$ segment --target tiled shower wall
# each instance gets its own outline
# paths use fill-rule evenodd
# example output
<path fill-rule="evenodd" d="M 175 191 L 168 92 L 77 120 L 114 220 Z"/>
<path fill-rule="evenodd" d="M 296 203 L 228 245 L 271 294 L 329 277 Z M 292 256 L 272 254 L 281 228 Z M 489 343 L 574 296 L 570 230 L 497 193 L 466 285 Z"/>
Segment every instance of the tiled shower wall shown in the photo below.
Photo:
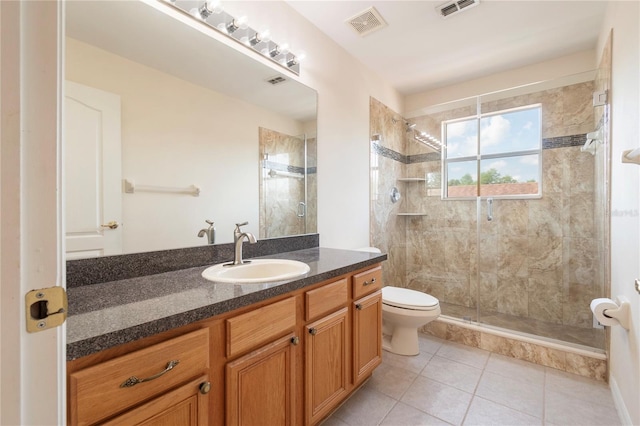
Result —
<path fill-rule="evenodd" d="M 264 128 L 259 128 L 260 159 L 260 192 L 259 238 L 267 238 L 297 235 L 316 232 L 317 227 L 316 176 L 316 138 L 307 138 L 307 166 L 305 170 L 305 148 L 304 139 L 298 136 L 291 136 L 272 130 Z M 305 217 L 299 217 L 299 202 L 306 202 L 306 213 Z M 305 200 L 305 174 L 307 181 L 307 200 Z M 269 175 L 271 171 L 276 172 L 282 172 L 282 174 Z"/>
<path fill-rule="evenodd" d="M 588 302 L 603 294 L 603 278 L 599 270 L 600 260 L 596 230 L 595 202 L 594 156 L 579 151 L 585 140 L 585 134 L 594 130 L 594 110 L 591 102 L 595 82 L 591 81 L 482 103 L 483 112 L 500 110 L 541 102 L 543 112 L 542 199 L 494 200 L 494 221 L 487 223 L 483 201 L 478 248 L 476 200 L 441 200 L 438 190 L 426 187 L 425 182 L 397 182 L 400 177 L 439 177 L 441 170 L 440 156 L 407 137 L 403 125 L 393 122 L 392 118 L 400 116 L 375 100 L 371 100 L 371 135 L 381 134 L 381 141 L 372 143 L 372 242 L 390 253 L 387 284 L 403 286 L 426 292 L 447 303 L 475 308 L 477 295 L 483 312 L 498 312 L 555 323 L 586 327 L 593 326 Z M 458 105 L 453 109 L 411 119 L 418 129 L 439 137 L 441 121 L 476 114 L 476 101 L 468 105 Z M 391 204 L 387 194 L 396 185 L 403 196 L 399 203 Z M 419 213 L 415 216 L 395 216 L 396 212 Z M 479 284 L 476 278 L 479 267 L 480 273 Z"/>
<path fill-rule="evenodd" d="M 405 218 L 396 215 L 400 210 L 401 203 L 392 203 L 390 195 L 392 188 L 398 185 L 397 178 L 404 175 L 406 156 L 402 154 L 406 151 L 406 139 L 402 121 L 399 115 L 375 99 L 370 98 L 370 126 L 371 136 L 378 135 L 378 142 L 372 142 L 370 169 L 370 244 L 389 254 L 383 270 L 383 281 L 388 285 L 406 287 L 406 251 Z"/>

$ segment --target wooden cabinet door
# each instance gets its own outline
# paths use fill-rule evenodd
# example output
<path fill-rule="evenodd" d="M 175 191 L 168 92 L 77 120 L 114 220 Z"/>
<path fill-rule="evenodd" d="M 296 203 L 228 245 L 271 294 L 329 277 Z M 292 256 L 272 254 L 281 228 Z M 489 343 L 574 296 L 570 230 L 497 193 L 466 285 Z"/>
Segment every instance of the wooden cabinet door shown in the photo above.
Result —
<path fill-rule="evenodd" d="M 171 426 L 175 425 L 188 426 L 204 426 L 208 425 L 209 388 L 207 387 L 208 381 L 207 376 L 203 376 L 180 387 L 164 394 L 103 424 L 108 425 L 134 425 L 157 426 Z"/>
<path fill-rule="evenodd" d="M 340 402 L 346 396 L 348 389 L 348 375 L 349 361 L 348 344 L 349 340 L 348 321 L 348 309 L 345 307 L 336 312 L 306 326 L 305 351 L 305 362 L 306 378 L 305 382 L 306 412 L 306 424 L 315 424 Z"/>
<path fill-rule="evenodd" d="M 292 333 L 227 364 L 226 369 L 226 424 L 251 426 L 260 425 L 292 425 L 295 421 L 295 403 L 294 399 L 295 373 L 295 356 L 294 349 L 298 342 L 296 336 Z"/>
<path fill-rule="evenodd" d="M 381 362 L 382 342 L 382 299 L 381 290 L 355 301 L 354 300 L 353 319 L 353 372 L 354 383 L 357 384 L 367 377 Z"/>

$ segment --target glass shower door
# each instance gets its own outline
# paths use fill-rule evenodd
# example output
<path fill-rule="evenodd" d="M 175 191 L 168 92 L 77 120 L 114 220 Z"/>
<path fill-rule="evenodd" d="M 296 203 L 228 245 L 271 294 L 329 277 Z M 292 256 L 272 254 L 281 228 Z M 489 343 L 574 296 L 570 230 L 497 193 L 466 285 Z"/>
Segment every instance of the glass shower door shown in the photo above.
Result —
<path fill-rule="evenodd" d="M 598 235 L 596 169 L 594 156 L 581 150 L 587 133 L 595 127 L 591 97 L 593 82 L 576 77 L 571 84 L 546 83 L 481 97 L 479 103 L 479 137 L 477 219 L 477 239 L 478 243 L 476 285 L 479 322 L 489 325 L 588 347 L 604 348 L 604 331 L 595 324 L 589 307 L 590 300 L 602 296 L 604 285 L 604 258 L 601 253 Z"/>
<path fill-rule="evenodd" d="M 260 150 L 261 154 L 260 169 L 260 238 L 269 238 L 304 234 L 309 231 L 308 217 L 315 217 L 315 204 L 308 201 L 308 178 L 307 139 L 306 135 L 291 136 L 270 130 L 260 128 Z"/>

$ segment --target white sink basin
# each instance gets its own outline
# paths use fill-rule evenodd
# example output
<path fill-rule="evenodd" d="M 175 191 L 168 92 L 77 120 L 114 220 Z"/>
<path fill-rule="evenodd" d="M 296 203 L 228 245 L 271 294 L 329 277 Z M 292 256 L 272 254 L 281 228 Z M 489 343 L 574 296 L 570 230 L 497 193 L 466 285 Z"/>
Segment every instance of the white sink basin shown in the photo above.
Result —
<path fill-rule="evenodd" d="M 252 283 L 260 283 L 278 281 L 296 278 L 309 272 L 310 268 L 306 263 L 292 260 L 280 259 L 256 259 L 248 263 L 235 266 L 224 266 L 228 264 L 216 264 L 206 269 L 202 272 L 202 276 L 206 279 L 211 281 L 243 284 Z"/>

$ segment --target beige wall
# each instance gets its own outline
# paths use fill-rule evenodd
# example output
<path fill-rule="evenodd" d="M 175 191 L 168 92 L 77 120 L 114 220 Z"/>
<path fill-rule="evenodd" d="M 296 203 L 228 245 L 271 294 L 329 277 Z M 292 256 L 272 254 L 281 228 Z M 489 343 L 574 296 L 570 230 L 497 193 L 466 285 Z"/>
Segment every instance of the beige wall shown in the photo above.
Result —
<path fill-rule="evenodd" d="M 613 29 L 611 110 L 611 296 L 625 295 L 631 303 L 632 310 L 629 332 L 620 327 L 612 327 L 610 331 L 610 383 L 623 420 L 629 424 L 640 424 L 640 297 L 634 289 L 634 279 L 640 278 L 640 166 L 620 163 L 622 151 L 637 148 L 640 144 L 640 110 L 639 106 L 640 92 L 640 36 L 639 32 L 640 6 L 639 2 L 610 1 L 599 41 L 599 52 L 603 51 L 611 29 Z"/>
<path fill-rule="evenodd" d="M 456 100 L 490 93 L 539 81 L 552 80 L 562 77 L 581 73 L 595 69 L 596 63 L 596 50 L 588 50 L 548 61 L 491 75 L 486 77 L 472 80 L 458 84 L 437 89 L 430 91 L 406 96 L 404 100 L 404 110 L 407 115 L 412 114 L 422 108 Z"/>

